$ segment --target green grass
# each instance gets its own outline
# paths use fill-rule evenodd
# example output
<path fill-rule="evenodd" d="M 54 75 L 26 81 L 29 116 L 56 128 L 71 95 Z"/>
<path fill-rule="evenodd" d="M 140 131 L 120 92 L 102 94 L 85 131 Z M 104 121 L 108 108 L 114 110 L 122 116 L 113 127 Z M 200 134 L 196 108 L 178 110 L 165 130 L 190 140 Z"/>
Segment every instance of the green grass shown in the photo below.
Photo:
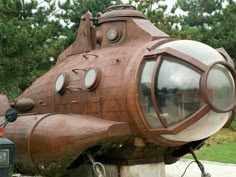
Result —
<path fill-rule="evenodd" d="M 235 117 L 230 127 L 232 128 L 236 128 L 236 119 Z"/>
<path fill-rule="evenodd" d="M 199 150 L 195 151 L 197 156 L 199 160 L 205 160 L 219 162 L 228 163 L 232 163 L 236 164 L 236 122 L 234 119 L 233 125 L 232 123 L 231 128 L 225 128 L 221 130 L 211 137 L 206 141 L 204 146 Z M 192 155 L 187 155 L 183 157 L 185 158 L 192 159 Z"/>
<path fill-rule="evenodd" d="M 209 147 L 205 147 L 196 152 L 198 159 L 203 160 L 213 161 L 217 162 L 228 163 L 232 163 L 236 164 L 236 142 L 234 143 L 232 143 L 220 144 Z M 187 158 L 191 158 L 191 155 L 188 155 L 184 157 Z"/>

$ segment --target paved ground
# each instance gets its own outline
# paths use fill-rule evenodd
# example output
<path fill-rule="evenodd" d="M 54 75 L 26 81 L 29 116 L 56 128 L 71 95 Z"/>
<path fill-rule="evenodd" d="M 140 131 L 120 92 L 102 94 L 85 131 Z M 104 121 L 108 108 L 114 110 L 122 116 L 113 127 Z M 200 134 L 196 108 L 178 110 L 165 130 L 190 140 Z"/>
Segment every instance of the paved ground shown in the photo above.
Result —
<path fill-rule="evenodd" d="M 201 161 L 203 164 L 206 172 L 210 174 L 211 176 L 208 177 L 236 177 L 236 164 L 228 164 L 213 162 L 205 161 Z M 185 160 L 183 159 L 174 164 L 170 165 L 166 165 L 166 176 L 164 177 L 182 177 L 182 176 L 186 168 L 189 164 L 192 161 L 190 160 Z M 201 173 L 200 170 L 195 162 L 188 167 L 188 168 L 184 176 L 183 177 L 201 177 Z M 13 177 L 27 177 L 25 176 L 20 176 L 17 175 Z M 145 176 L 148 177 L 150 176 Z"/>
<path fill-rule="evenodd" d="M 236 164 L 227 164 L 219 163 L 215 162 L 201 161 L 203 163 L 205 170 L 205 172 L 210 173 L 211 177 L 236 177 Z M 192 160 L 181 160 L 174 164 L 170 165 L 166 165 L 166 177 L 181 177 L 181 176 L 184 172 L 186 168 L 191 161 Z M 201 177 L 201 173 L 196 163 L 192 163 L 187 170 L 184 176 L 182 177 Z"/>

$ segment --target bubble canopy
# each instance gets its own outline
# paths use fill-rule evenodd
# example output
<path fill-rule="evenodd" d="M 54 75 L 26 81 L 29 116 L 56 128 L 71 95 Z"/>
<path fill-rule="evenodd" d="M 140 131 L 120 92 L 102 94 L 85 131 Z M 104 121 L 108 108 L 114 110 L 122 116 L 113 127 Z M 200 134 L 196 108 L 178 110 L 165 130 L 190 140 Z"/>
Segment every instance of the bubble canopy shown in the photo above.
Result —
<path fill-rule="evenodd" d="M 149 130 L 159 132 L 166 139 L 178 141 L 192 141 L 205 138 L 213 134 L 225 124 L 231 115 L 231 111 L 235 105 L 235 75 L 234 71 L 223 56 L 216 50 L 209 46 L 199 42 L 188 40 L 178 40 L 165 43 L 159 46 L 152 51 L 150 55 L 145 56 L 140 67 L 140 72 L 138 88 L 139 94 L 139 100 L 142 119 Z M 187 138 L 189 133 L 196 134 L 201 128 L 204 133 Z M 212 122 L 208 126 L 207 122 Z"/>

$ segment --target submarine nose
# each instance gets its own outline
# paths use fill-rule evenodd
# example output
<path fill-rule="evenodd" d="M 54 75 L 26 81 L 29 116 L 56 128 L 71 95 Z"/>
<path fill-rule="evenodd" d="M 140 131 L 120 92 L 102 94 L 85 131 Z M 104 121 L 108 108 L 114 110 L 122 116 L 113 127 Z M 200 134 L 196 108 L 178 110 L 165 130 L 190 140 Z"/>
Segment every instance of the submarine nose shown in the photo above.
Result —
<path fill-rule="evenodd" d="M 227 59 L 218 51 L 207 45 L 196 41 L 186 40 L 178 40 L 165 43 L 154 49 L 158 52 L 156 60 L 145 60 L 142 68 L 139 85 L 139 101 L 143 116 L 150 131 L 157 131 L 163 138 L 174 141 L 194 141 L 206 138 L 210 136 L 223 127 L 232 115 L 232 111 L 236 104 L 235 83 L 236 79 L 234 70 Z M 143 104 L 146 100 L 147 104 Z"/>

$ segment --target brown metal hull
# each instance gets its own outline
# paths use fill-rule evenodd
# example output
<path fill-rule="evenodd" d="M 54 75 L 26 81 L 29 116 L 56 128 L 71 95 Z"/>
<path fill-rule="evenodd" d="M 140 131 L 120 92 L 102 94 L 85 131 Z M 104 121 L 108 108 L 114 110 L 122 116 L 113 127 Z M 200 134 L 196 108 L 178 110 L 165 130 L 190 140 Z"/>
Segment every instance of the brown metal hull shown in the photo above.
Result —
<path fill-rule="evenodd" d="M 127 123 L 103 120 L 88 116 L 71 114 L 44 114 L 40 115 L 21 116 L 14 124 L 8 124 L 5 128 L 5 135 L 15 143 L 16 149 L 16 159 L 17 167 L 29 171 L 45 171 L 61 169 L 60 173 L 68 167 L 83 151 L 89 147 L 100 144 L 105 141 L 112 139 L 129 136 L 131 133 L 130 129 Z"/>
<path fill-rule="evenodd" d="M 7 96 L 5 95 L 0 95 L 0 106 L 1 104 L 0 109 L 0 116 L 5 114 L 6 110 L 10 107 Z"/>

